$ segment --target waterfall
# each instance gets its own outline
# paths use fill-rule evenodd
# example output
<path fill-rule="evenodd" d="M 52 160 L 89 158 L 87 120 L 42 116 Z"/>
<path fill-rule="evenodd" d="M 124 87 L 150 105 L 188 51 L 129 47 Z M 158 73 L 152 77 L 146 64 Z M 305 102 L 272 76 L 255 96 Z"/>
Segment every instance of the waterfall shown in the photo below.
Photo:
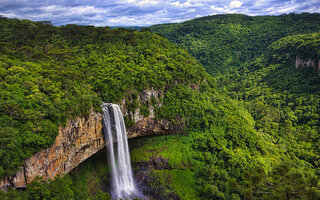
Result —
<path fill-rule="evenodd" d="M 130 156 L 129 151 L 127 138 L 125 125 L 122 113 L 118 105 L 109 103 L 103 103 L 103 117 L 105 138 L 106 142 L 109 141 L 109 145 L 107 145 L 107 149 L 109 153 L 109 161 L 111 168 L 112 196 L 117 199 L 131 199 L 131 197 L 136 195 L 136 190 L 133 177 L 130 160 Z"/>

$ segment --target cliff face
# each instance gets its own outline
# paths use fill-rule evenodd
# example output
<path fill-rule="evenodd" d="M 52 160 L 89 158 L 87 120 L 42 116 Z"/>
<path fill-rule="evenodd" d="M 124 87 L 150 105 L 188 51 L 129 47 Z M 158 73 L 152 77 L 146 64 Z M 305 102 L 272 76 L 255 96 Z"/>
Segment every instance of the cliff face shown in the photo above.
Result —
<path fill-rule="evenodd" d="M 132 127 L 128 128 L 127 132 L 128 138 L 132 138 L 141 136 L 154 135 L 163 135 L 168 134 L 174 130 L 174 128 L 168 120 L 164 119 L 157 119 L 155 115 L 155 106 L 160 107 L 163 105 L 159 102 L 159 98 L 163 98 L 163 91 L 159 90 L 150 89 L 145 91 L 141 92 L 136 101 L 140 106 L 133 112 L 131 112 L 126 109 L 126 102 L 127 101 L 123 100 L 120 105 L 122 111 L 124 115 L 130 117 L 134 124 Z M 149 115 L 145 116 L 140 112 L 140 108 L 141 104 L 147 106 L 149 111 Z M 153 106 L 152 100 L 153 98 L 156 102 Z"/>
<path fill-rule="evenodd" d="M 296 56 L 296 60 L 295 64 L 296 68 L 301 67 L 310 67 L 314 69 L 319 75 L 320 73 L 320 60 L 304 59 L 303 59 L 298 56 Z"/>
<path fill-rule="evenodd" d="M 66 127 L 59 127 L 59 134 L 56 138 L 55 143 L 49 148 L 41 151 L 35 154 L 30 158 L 26 160 L 24 164 L 15 176 L 5 178 L 0 181 L 0 188 L 11 186 L 15 188 L 24 188 L 38 176 L 44 179 L 53 179 L 59 174 L 63 175 L 68 173 L 82 162 L 100 150 L 105 147 L 106 143 L 104 137 L 103 131 L 102 114 L 100 113 L 91 112 L 90 115 L 85 118 L 78 118 L 68 121 Z M 147 117 L 142 115 L 138 107 L 133 113 L 127 110 L 125 104 L 125 100 L 122 101 L 120 105 L 124 115 L 130 117 L 134 123 L 134 125 L 127 129 L 128 138 L 140 137 L 141 136 L 151 135 L 168 134 L 174 130 L 174 126 L 167 120 L 162 120 L 156 119 L 154 111 L 154 106 L 160 107 L 162 103 L 156 103 L 153 107 L 150 100 L 154 97 L 158 102 L 158 98 L 162 97 L 162 92 L 155 90 L 144 90 L 139 96 L 137 100 L 140 105 L 148 105 L 150 114 Z"/>
<path fill-rule="evenodd" d="M 59 134 L 56 138 L 55 143 L 49 148 L 41 151 L 35 154 L 30 158 L 25 161 L 24 165 L 14 177 L 8 177 L 0 181 L 0 187 L 12 186 L 16 188 L 23 188 L 38 176 L 39 176 L 45 179 L 52 179 L 59 174 L 66 174 L 83 161 L 104 147 L 105 143 L 104 136 L 102 130 L 102 114 L 93 112 L 86 118 L 81 118 L 79 117 L 74 120 L 68 120 L 66 127 L 59 127 Z"/>

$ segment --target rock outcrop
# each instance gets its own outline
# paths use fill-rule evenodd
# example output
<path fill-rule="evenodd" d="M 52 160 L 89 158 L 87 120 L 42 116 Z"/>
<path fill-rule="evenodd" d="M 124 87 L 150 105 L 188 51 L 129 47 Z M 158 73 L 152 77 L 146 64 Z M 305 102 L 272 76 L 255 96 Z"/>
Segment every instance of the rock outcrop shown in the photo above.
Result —
<path fill-rule="evenodd" d="M 41 177 L 44 179 L 53 179 L 59 174 L 63 175 L 68 173 L 82 162 L 100 150 L 105 147 L 106 143 L 104 137 L 103 131 L 102 114 L 100 113 L 91 112 L 88 117 L 78 117 L 75 119 L 68 121 L 65 127 L 60 127 L 58 136 L 57 136 L 54 144 L 49 148 L 41 151 L 35 154 L 24 162 L 24 166 L 17 172 L 15 176 L 5 178 L 0 181 L 0 188 L 3 188 L 11 186 L 15 188 L 24 188 L 37 177 Z M 119 103 L 124 115 L 130 118 L 134 122 L 133 126 L 127 129 L 128 138 L 141 137 L 139 136 L 168 134 L 176 129 L 169 121 L 164 119 L 160 120 L 155 117 L 154 108 L 155 106 L 160 107 L 159 98 L 164 97 L 161 91 L 152 89 L 143 91 L 139 96 L 137 100 L 140 106 L 143 105 L 147 105 L 149 110 L 149 115 L 147 116 L 142 115 L 138 107 L 134 112 L 130 112 L 126 109 L 125 100 Z M 157 103 L 151 103 L 153 97 Z"/>
<path fill-rule="evenodd" d="M 296 68 L 303 67 L 310 67 L 314 69 L 319 75 L 320 73 L 320 60 L 304 59 L 300 58 L 302 57 L 296 56 L 296 60 L 295 64 Z"/>
<path fill-rule="evenodd" d="M 136 137 L 152 135 L 164 135 L 168 134 L 174 130 L 174 128 L 169 120 L 163 119 L 157 119 L 155 115 L 155 107 L 161 107 L 162 105 L 158 99 L 163 98 L 163 91 L 159 90 L 155 90 L 151 88 L 140 93 L 136 100 L 140 106 L 133 112 L 128 111 L 125 106 L 126 104 L 125 98 L 120 104 L 122 111 L 125 116 L 129 116 L 134 123 L 134 125 L 127 130 L 128 138 L 132 138 Z M 140 108 L 141 104 L 147 106 L 149 111 L 149 115 L 145 116 L 140 112 Z M 153 98 L 154 102 L 151 102 Z"/>
<path fill-rule="evenodd" d="M 86 118 L 79 117 L 73 120 L 68 120 L 66 127 L 59 127 L 59 135 L 56 137 L 55 142 L 50 148 L 43 150 L 35 154 L 24 162 L 24 164 L 14 177 L 8 177 L 1 180 L 0 185 L 3 188 L 9 186 L 16 188 L 24 188 L 34 179 L 39 176 L 45 179 L 52 179 L 60 174 L 66 174 L 82 162 L 105 146 L 104 136 L 102 130 L 102 114 L 93 112 Z"/>

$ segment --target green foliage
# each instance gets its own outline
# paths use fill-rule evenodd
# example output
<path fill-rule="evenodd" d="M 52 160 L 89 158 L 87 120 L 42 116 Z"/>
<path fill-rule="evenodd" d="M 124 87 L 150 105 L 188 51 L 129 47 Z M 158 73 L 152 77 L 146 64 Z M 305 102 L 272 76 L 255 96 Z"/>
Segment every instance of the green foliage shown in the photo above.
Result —
<path fill-rule="evenodd" d="M 319 195 L 319 133 L 319 109 L 320 95 L 319 91 L 320 83 L 317 68 L 314 69 L 311 63 L 316 63 L 320 56 L 319 50 L 319 33 L 313 33 L 286 37 L 279 40 L 269 46 L 267 51 L 248 66 L 241 69 L 233 73 L 220 78 L 219 83 L 219 87 L 223 88 L 229 95 L 229 96 L 242 102 L 251 114 L 255 122 L 255 129 L 260 133 L 265 135 L 282 152 L 287 156 L 282 155 L 282 164 L 274 168 L 266 174 L 262 171 L 259 173 L 247 171 L 251 176 L 245 175 L 244 179 L 247 183 L 243 187 L 245 192 L 243 194 L 245 198 L 250 199 L 258 198 L 267 199 L 317 199 Z M 310 60 L 309 65 L 294 65 L 299 58 L 302 62 Z"/>
<path fill-rule="evenodd" d="M 131 142 L 138 147 L 131 149 L 131 159 L 134 165 L 139 166 L 139 163 L 143 163 L 156 158 L 161 158 L 168 161 L 161 166 L 166 170 L 153 171 L 151 187 L 160 195 L 167 196 L 177 195 L 182 199 L 228 199 L 242 197 L 245 186 L 243 179 L 245 173 L 250 169 L 259 166 L 264 166 L 263 171 L 269 171 L 281 161 L 277 161 L 281 156 L 281 152 L 274 147 L 270 142 L 261 137 L 243 121 L 243 123 L 237 123 L 237 118 L 233 121 L 225 122 L 223 117 L 218 119 L 219 123 L 213 124 L 205 131 L 198 131 L 190 130 L 189 135 L 179 135 L 155 137 L 136 139 Z M 232 128 L 228 128 L 230 124 L 234 124 Z M 235 109 L 233 114 L 236 114 L 237 109 Z"/>
<path fill-rule="evenodd" d="M 117 28 L 69 25 L 54 28 L 50 23 L 0 18 L 0 177 L 13 175 L 26 158 L 43 148 L 49 147 L 58 133 L 58 127 L 64 124 L 68 118 L 87 115 L 91 109 L 98 110 L 102 101 L 124 103 L 129 114 L 125 118 L 127 126 L 133 125 L 132 116 L 138 108 L 143 116 L 148 116 L 152 105 L 157 119 L 166 119 L 176 135 L 135 139 L 136 146 L 131 153 L 132 162 L 137 165 L 156 159 L 163 160 L 159 167 L 164 169 L 150 171 L 150 183 L 156 194 L 166 198 L 197 199 L 319 199 L 320 191 L 319 177 L 320 171 L 319 127 L 320 113 L 319 75 L 310 67 L 294 67 L 295 58 L 316 61 L 319 57 L 319 33 L 281 37 L 299 33 L 307 33 L 319 30 L 319 14 L 304 13 L 276 16 L 251 17 L 243 15 L 219 15 L 196 19 L 184 23 L 152 26 L 151 30 L 161 33 L 177 44 L 191 52 L 206 68 L 210 73 L 221 74 L 237 69 L 233 73 L 223 76 L 217 81 L 206 73 L 199 63 L 184 50 L 172 44 L 165 39 L 146 30 L 136 31 Z M 91 164 L 87 164 L 70 176 L 49 181 L 35 180 L 23 193 L 11 190 L 6 193 L 0 193 L 0 199 L 111 199 L 103 190 L 103 183 L 108 181 L 108 168 L 98 160 L 93 160 Z M 141 95 L 150 90 L 160 92 L 145 102 Z M 250 63 L 252 58 L 263 54 Z"/>
<path fill-rule="evenodd" d="M 319 33 L 300 35 L 283 38 L 269 46 L 266 52 L 249 65 L 221 78 L 217 81 L 219 88 L 227 93 L 233 100 L 227 98 L 213 88 L 204 90 L 200 88 L 200 92 L 178 84 L 166 93 L 163 99 L 163 106 L 158 110 L 159 117 L 176 119 L 176 124 L 187 124 L 187 135 L 144 138 L 138 148 L 132 150 L 132 158 L 134 163 L 145 162 L 159 156 L 166 159 L 169 164 L 165 170 L 159 170 L 155 171 L 154 187 L 156 191 L 160 189 L 162 195 L 176 195 L 183 199 L 183 194 L 179 189 L 179 185 L 192 185 L 195 189 L 183 193 L 187 196 L 191 195 L 193 199 L 318 199 L 320 194 L 319 175 L 319 101 L 319 76 L 316 69 L 311 66 L 294 66 L 297 57 L 316 63 L 319 58 Z M 189 172 L 190 181 L 180 180 L 178 175 L 180 170 Z"/>
<path fill-rule="evenodd" d="M 39 177 L 30 183 L 26 189 L 22 191 L 10 189 L 6 192 L 2 192 L 0 189 L 0 199 L 7 200 L 111 200 L 109 193 L 104 191 L 105 189 L 105 185 L 109 180 L 109 169 L 107 163 L 107 158 L 104 151 L 100 151 L 100 152 L 88 159 L 69 174 L 63 177 L 58 177 L 53 180 L 49 181 L 44 181 Z"/>
<path fill-rule="evenodd" d="M 16 190 L 11 190 L 11 189 L 6 193 L 4 193 L 0 194 L 1 199 L 26 200 L 43 200 L 47 199 L 54 200 L 73 200 L 74 198 L 74 193 L 71 188 L 72 181 L 70 177 L 68 175 L 63 178 L 57 177 L 55 180 L 51 181 L 44 181 L 39 177 L 29 184 L 26 190 L 22 192 L 20 192 Z"/>
<path fill-rule="evenodd" d="M 320 199 L 320 192 L 319 181 L 314 174 L 297 169 L 290 169 L 287 165 L 282 165 L 274 169 L 272 176 L 272 184 L 268 185 L 273 189 L 269 192 L 271 193 L 266 193 L 262 195 L 263 199 L 311 199 L 309 200 L 316 199 Z"/>
<path fill-rule="evenodd" d="M 151 26 L 151 30 L 164 36 L 174 43 L 190 52 L 194 57 L 198 59 L 208 72 L 215 75 L 224 74 L 239 68 L 246 62 L 250 62 L 254 58 L 260 56 L 271 43 L 285 36 L 319 31 L 320 27 L 320 14 L 301 13 L 303 14 L 285 14 L 278 16 L 248 16 L 241 14 L 228 14 L 203 17 L 176 24 L 163 24 Z"/>
<path fill-rule="evenodd" d="M 148 117 L 150 113 L 148 107 L 146 105 L 142 105 L 141 107 L 140 105 L 140 112 L 143 116 Z"/>
<path fill-rule="evenodd" d="M 70 173 L 73 183 L 72 189 L 75 194 L 75 199 L 79 200 L 94 199 L 99 199 L 97 198 L 106 199 L 111 199 L 109 194 L 105 190 L 105 185 L 110 182 L 110 175 L 106 153 L 104 150 L 102 150 L 91 157 L 79 166 L 75 170 Z"/>
<path fill-rule="evenodd" d="M 97 192 L 94 197 L 93 200 L 111 200 L 111 198 L 109 194 L 104 192 L 100 190 L 98 191 Z"/>
<path fill-rule="evenodd" d="M 68 119 L 80 116 L 86 116 L 92 109 L 100 111 L 101 102 L 124 102 L 129 114 L 126 121 L 129 126 L 133 124 L 132 117 L 136 109 L 140 108 L 141 114 L 148 116 L 151 100 L 144 105 L 138 98 L 141 92 L 148 89 L 159 90 L 170 89 L 176 84 L 188 85 L 203 82 L 208 75 L 198 62 L 184 50 L 172 44 L 165 39 L 148 31 L 139 32 L 134 30 L 118 29 L 111 30 L 107 27 L 99 27 L 70 25 L 55 27 L 47 22 L 34 22 L 27 20 L 23 20 L 0 18 L 0 120 L 1 127 L 0 166 L 0 177 L 13 175 L 24 160 L 36 152 L 51 145 L 58 133 L 58 127 L 64 125 Z M 157 99 L 161 104 L 161 99 Z"/>
<path fill-rule="evenodd" d="M 14 173 L 15 171 L 22 163 L 20 157 L 22 153 L 23 156 L 23 152 L 21 150 L 21 144 L 18 138 L 15 137 L 18 135 L 18 130 L 15 129 L 10 127 L 4 127 L 0 129 L 0 146 L 2 147 L 0 151 L 0 159 L 2 160 L 2 164 L 0 167 L 0 177 L 8 173 Z M 11 164 L 12 168 L 11 171 L 7 172 L 6 166 L 10 166 Z"/>
<path fill-rule="evenodd" d="M 172 136 L 160 137 L 153 138 L 155 137 L 146 137 L 142 139 L 133 139 L 132 143 L 135 143 L 140 148 L 135 148 L 131 149 L 131 159 L 132 163 L 145 162 L 158 157 L 161 156 L 161 158 L 168 160 L 168 166 L 177 169 L 184 169 L 190 167 L 194 165 L 193 160 L 192 150 L 189 145 L 185 145 L 190 143 L 189 138 L 184 137 L 177 135 Z"/>
<path fill-rule="evenodd" d="M 320 49 L 319 51 L 320 43 L 320 32 L 315 32 L 317 33 L 304 34 L 292 36 L 285 37 L 273 43 L 268 47 L 268 51 L 266 52 L 266 56 L 268 59 L 267 63 L 281 63 L 282 66 L 288 65 L 286 66 L 292 65 L 292 62 L 295 58 L 297 61 L 301 60 L 305 62 L 309 61 L 309 65 L 313 64 L 317 66 L 317 61 L 320 57 Z M 299 63 L 302 65 L 307 63 Z"/>

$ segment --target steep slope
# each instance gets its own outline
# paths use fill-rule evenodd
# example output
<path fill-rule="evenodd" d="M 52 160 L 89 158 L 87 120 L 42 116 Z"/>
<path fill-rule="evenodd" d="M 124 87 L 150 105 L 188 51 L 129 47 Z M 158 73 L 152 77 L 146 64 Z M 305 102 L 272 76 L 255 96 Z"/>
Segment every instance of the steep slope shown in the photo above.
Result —
<path fill-rule="evenodd" d="M 161 198 L 186 199 L 320 199 L 319 174 L 320 170 L 319 159 L 319 99 L 319 93 L 320 81 L 318 72 L 320 53 L 320 33 L 307 34 L 285 37 L 273 43 L 265 50 L 265 54 L 259 57 L 247 67 L 218 79 L 218 86 L 237 102 L 237 110 L 244 106 L 249 112 L 243 111 L 247 117 L 252 116 L 252 125 L 247 124 L 243 126 L 237 124 L 241 118 L 237 116 L 229 116 L 226 124 L 211 124 L 210 129 L 200 129 L 191 132 L 186 136 L 165 136 L 136 139 L 131 158 L 136 169 L 148 169 L 148 173 L 138 172 L 142 184 L 152 185 L 148 192 Z M 224 105 L 228 105 L 227 100 Z"/>
<path fill-rule="evenodd" d="M 275 16 L 259 16 L 253 17 L 240 14 L 232 14 L 216 15 L 194 19 L 186 22 L 175 24 L 162 24 L 149 27 L 152 31 L 160 34 L 169 39 L 170 41 L 187 50 L 196 58 L 197 58 L 209 73 L 217 75 L 221 74 L 225 74 L 244 65 L 245 62 L 250 62 L 255 57 L 260 56 L 271 43 L 285 36 L 319 31 L 320 27 L 320 14 L 302 13 L 304 14 L 294 14 Z"/>
<path fill-rule="evenodd" d="M 117 29 L 112 30 L 107 27 L 98 27 L 69 25 L 56 28 L 47 22 L 34 22 L 26 20 L 21 20 L 1 18 L 0 23 L 0 70 L 1 74 L 0 93 L 1 126 L 0 177 L 13 175 L 23 164 L 24 160 L 40 150 L 52 145 L 58 133 L 58 127 L 63 127 L 68 119 L 83 116 L 87 117 L 91 109 L 100 112 L 101 101 L 120 103 L 127 116 L 126 121 L 129 126 L 137 122 L 137 118 L 142 119 L 149 116 L 169 119 L 168 124 L 169 128 L 178 126 L 180 121 L 175 113 L 170 116 L 160 115 L 159 105 L 171 105 L 162 101 L 168 91 L 174 92 L 178 86 L 183 86 L 191 90 L 191 86 L 199 89 L 203 85 L 208 85 L 209 78 L 200 64 L 185 51 L 168 42 L 167 40 L 149 32 L 140 32 L 131 30 Z M 152 95 L 145 97 L 150 91 Z"/>
<path fill-rule="evenodd" d="M 315 199 L 319 198 L 319 188 L 317 184 L 319 184 L 320 160 L 319 137 L 320 95 L 319 91 L 320 85 L 319 73 L 320 45 L 320 34 L 317 33 L 284 37 L 270 45 L 262 56 L 258 58 L 247 67 L 221 78 L 219 82 L 219 86 L 228 92 L 229 96 L 242 102 L 245 107 L 249 110 L 255 121 L 255 129 L 259 132 L 266 134 L 274 142 L 277 147 L 282 149 L 291 158 L 286 161 L 287 165 L 272 175 L 270 181 L 271 185 L 265 182 L 263 187 L 269 187 L 275 189 L 263 197 L 270 199 L 278 198 L 284 199 L 286 194 L 291 198 L 306 199 Z M 293 184 L 300 181 L 292 180 L 299 177 L 303 178 L 300 183 L 306 183 L 307 177 L 312 177 L 313 182 L 311 186 L 313 191 L 308 192 L 314 196 L 308 197 L 308 193 L 297 192 L 297 185 Z"/>
<path fill-rule="evenodd" d="M 111 30 L 106 27 L 97 27 L 69 25 L 56 28 L 47 22 L 34 22 L 26 20 L 13 20 L 1 18 L 1 41 L 0 57 L 1 69 L 1 125 L 0 144 L 1 150 L 0 159 L 1 177 L 13 175 L 25 159 L 42 149 L 50 146 L 58 133 L 58 127 L 63 127 L 67 119 L 82 116 L 86 117 L 92 107 L 98 112 L 102 101 L 120 103 L 126 116 L 126 124 L 133 128 L 143 128 L 147 134 L 150 130 L 148 119 L 161 121 L 166 120 L 164 126 L 169 128 L 164 133 L 176 134 L 176 145 L 181 146 L 180 150 L 172 154 L 172 167 L 178 168 L 182 166 L 191 170 L 188 177 L 194 177 L 197 168 L 200 174 L 199 187 L 196 191 L 210 199 L 216 195 L 241 195 L 241 191 L 230 191 L 226 186 L 218 189 L 212 181 L 217 181 L 212 176 L 209 181 L 205 178 L 206 170 L 228 170 L 222 173 L 230 174 L 230 178 L 242 180 L 243 174 L 252 167 L 257 166 L 263 160 L 266 172 L 276 163 L 266 155 L 269 151 L 276 159 L 278 150 L 271 150 L 272 144 L 254 130 L 254 122 L 250 114 L 234 101 L 217 90 L 215 79 L 208 75 L 200 64 L 184 50 L 151 32 L 117 29 Z M 40 180 L 30 183 L 31 187 L 24 193 L 10 192 L 2 197 L 11 199 L 72 198 L 83 199 L 76 196 L 77 189 L 72 187 L 69 179 L 60 178 L 45 185 L 45 181 Z M 183 148 L 190 148 L 186 155 L 192 155 L 187 162 L 181 157 Z M 136 164 L 141 159 L 147 159 L 149 154 L 141 154 L 145 156 L 138 158 L 133 154 Z M 159 148 L 168 145 L 159 138 Z M 216 194 L 211 192 L 211 187 L 216 188 Z M 137 124 L 137 118 L 145 123 Z M 234 153 L 241 159 L 235 160 Z M 175 148 L 167 148 L 171 152 Z M 148 143 L 149 148 L 154 148 Z M 215 184 L 221 183 L 222 179 Z"/>
<path fill-rule="evenodd" d="M 119 103 L 126 116 L 126 124 L 133 129 L 132 136 L 142 129 L 143 135 L 150 135 L 150 124 L 157 121 L 165 127 L 171 127 L 160 133 L 175 135 L 145 137 L 131 141 L 131 156 L 139 183 L 147 184 L 156 199 L 282 199 L 286 198 L 307 199 L 320 199 L 318 156 L 318 99 L 316 90 L 318 74 L 312 68 L 300 67 L 304 63 L 314 63 L 319 57 L 318 34 L 295 36 L 282 39 L 270 46 L 267 52 L 248 67 L 216 81 L 213 77 L 207 74 L 200 64 L 184 50 L 153 33 L 120 29 L 111 30 L 107 27 L 99 27 L 68 25 L 61 27 L 55 27 L 46 22 L 33 22 L 25 20 L 11 20 L 2 18 L 0 33 L 1 111 L 0 156 L 1 176 L 13 175 L 23 161 L 34 153 L 51 145 L 58 132 L 58 127 L 63 127 L 67 119 L 87 115 L 92 108 L 99 112 L 101 101 Z M 107 167 L 97 163 L 86 163 L 83 170 L 76 171 L 73 175 L 51 181 L 37 180 L 32 182 L 23 193 L 12 189 L 7 193 L 0 192 L 0 199 L 108 199 L 107 191 L 108 177 Z M 297 82 L 298 78 L 304 81 L 304 88 Z M 299 69 L 295 68 L 296 59 L 300 60 Z M 283 81 L 286 73 L 290 79 Z M 295 77 L 295 82 L 287 83 Z M 221 90 L 228 92 L 228 96 Z"/>

